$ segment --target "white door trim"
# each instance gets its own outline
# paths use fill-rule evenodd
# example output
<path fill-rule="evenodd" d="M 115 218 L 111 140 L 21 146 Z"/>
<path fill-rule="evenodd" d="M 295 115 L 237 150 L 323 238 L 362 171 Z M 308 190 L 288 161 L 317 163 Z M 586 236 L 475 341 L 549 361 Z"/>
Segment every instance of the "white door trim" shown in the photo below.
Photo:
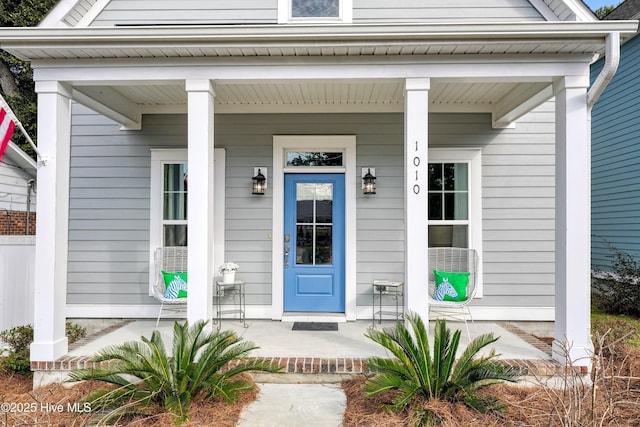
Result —
<path fill-rule="evenodd" d="M 284 194 L 285 150 L 324 151 L 332 149 L 338 149 L 344 151 L 345 191 L 345 314 L 346 320 L 356 320 L 356 187 L 356 135 L 273 135 L 273 219 L 272 228 L 273 232 L 272 245 L 272 320 L 282 320 L 283 312 L 284 224 Z"/>

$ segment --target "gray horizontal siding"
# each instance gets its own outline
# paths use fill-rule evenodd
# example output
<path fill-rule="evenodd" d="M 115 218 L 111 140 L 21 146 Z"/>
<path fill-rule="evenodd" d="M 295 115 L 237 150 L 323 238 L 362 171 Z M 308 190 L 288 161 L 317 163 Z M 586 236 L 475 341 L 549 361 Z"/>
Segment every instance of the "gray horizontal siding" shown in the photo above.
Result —
<path fill-rule="evenodd" d="M 27 183 L 32 177 L 11 160 L 7 154 L 0 164 L 0 214 L 3 215 L 7 211 L 27 211 Z M 35 206 L 36 194 L 32 192 L 31 211 L 35 212 L 36 204 Z"/>
<path fill-rule="evenodd" d="M 402 280 L 404 271 L 403 148 L 403 114 L 239 114 L 216 116 L 215 144 L 226 149 L 226 259 L 240 263 L 239 277 L 247 282 L 247 304 L 271 304 L 271 255 L 272 187 L 263 198 L 250 195 L 250 179 L 254 166 L 272 166 L 272 134 L 357 134 L 357 167 L 376 167 L 377 195 L 365 197 L 360 190 L 356 190 L 357 304 L 363 306 L 371 305 L 371 281 L 382 278 Z M 136 132 L 119 131 L 117 125 L 86 109 L 75 105 L 73 118 L 69 266 L 69 302 L 88 304 L 154 304 L 154 300 L 147 295 L 149 219 L 150 146 L 186 146 L 186 115 L 145 116 L 143 130 Z M 454 146 L 483 147 L 483 189 L 485 297 L 476 304 L 491 306 L 551 306 L 553 302 L 554 179 L 553 174 L 553 104 L 547 104 L 526 117 L 515 129 L 495 130 L 491 128 L 490 116 L 485 114 L 431 114 L 430 119 L 430 144 L 439 147 Z"/>
<path fill-rule="evenodd" d="M 143 0 L 112 0 L 96 18 L 91 26 L 144 25 L 171 24 L 176 25 L 209 24 L 275 24 L 277 20 L 277 0 L 218 0 L 214 1 L 206 0 L 156 0 L 152 2 Z"/>
<path fill-rule="evenodd" d="M 640 131 L 640 101 L 637 96 L 640 86 L 640 37 L 636 37 L 621 47 L 621 59 L 618 71 L 592 110 L 592 267 L 596 269 L 610 269 L 613 248 L 640 257 L 640 225 L 638 221 L 638 213 L 640 209 L 640 153 L 638 146 Z M 604 58 L 592 65 L 591 72 L 592 79 L 596 78 L 602 68 Z"/>
<path fill-rule="evenodd" d="M 483 236 L 484 298 L 474 304 L 490 306 L 519 306 L 548 307 L 554 305 L 554 297 L 555 159 L 554 148 L 555 134 L 553 102 L 548 102 L 519 120 L 515 128 L 497 131 L 494 139 L 483 150 Z"/>
<path fill-rule="evenodd" d="M 358 23 L 401 22 L 469 22 L 490 21 L 494 22 L 503 21 L 539 21 L 544 20 L 538 11 L 526 0 L 455 0 L 444 2 L 426 2 L 422 0 L 402 0 L 398 1 L 378 0 L 353 0 L 353 21 Z"/>
<path fill-rule="evenodd" d="M 214 2 L 206 0 L 157 0 L 153 2 L 141 0 L 112 0 L 91 24 L 95 26 L 133 25 L 164 25 L 168 24 L 181 25 L 204 24 L 277 24 L 277 0 L 218 0 Z M 455 0 L 444 3 L 415 0 L 390 1 L 386 0 L 353 0 L 353 23 L 445 22 L 512 21 L 540 21 L 544 20 L 538 11 L 526 0 Z M 82 8 L 78 8 L 66 19 L 72 24 L 80 19 Z"/>

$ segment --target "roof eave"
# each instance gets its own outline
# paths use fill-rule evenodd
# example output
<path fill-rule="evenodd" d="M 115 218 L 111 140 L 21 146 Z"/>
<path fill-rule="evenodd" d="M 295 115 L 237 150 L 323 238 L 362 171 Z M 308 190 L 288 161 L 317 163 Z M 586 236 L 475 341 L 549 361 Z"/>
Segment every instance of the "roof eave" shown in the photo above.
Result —
<path fill-rule="evenodd" d="M 370 44 L 413 41 L 421 43 L 443 41 L 457 43 L 487 41 L 494 43 L 547 39 L 552 40 L 565 40 L 602 39 L 612 31 L 632 35 L 637 31 L 638 21 L 630 21 L 556 22 L 512 23 L 466 23 L 355 25 L 293 25 L 175 26 L 110 27 L 66 28 L 22 28 L 0 29 L 0 47 L 23 59 L 38 59 L 22 55 L 26 50 L 54 48 L 70 51 L 87 48 L 98 49 L 112 49 L 122 47 L 194 46 L 227 44 L 252 46 L 259 42 L 280 46 L 307 44 L 314 47 L 325 44 L 329 46 L 347 46 L 365 43 Z"/>

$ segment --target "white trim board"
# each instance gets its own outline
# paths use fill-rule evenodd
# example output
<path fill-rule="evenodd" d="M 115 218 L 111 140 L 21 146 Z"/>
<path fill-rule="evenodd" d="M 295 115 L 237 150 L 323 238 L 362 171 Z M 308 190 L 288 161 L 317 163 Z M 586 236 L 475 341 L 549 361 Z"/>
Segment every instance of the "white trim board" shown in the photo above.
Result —
<path fill-rule="evenodd" d="M 66 304 L 66 317 L 71 318 L 121 318 L 154 319 L 158 316 L 159 306 L 155 304 L 145 305 L 101 305 L 79 304 Z M 474 320 L 483 321 L 554 321 L 555 317 L 554 307 L 489 307 L 471 306 L 471 310 Z M 272 307 L 268 305 L 246 306 L 247 312 L 247 319 L 268 320 L 272 318 Z M 369 306 L 357 306 L 357 321 L 370 321 L 373 309 Z M 291 321 L 298 320 L 298 317 L 288 316 L 281 316 L 281 321 Z M 395 309 L 395 306 L 383 307 L 383 310 L 391 311 Z M 222 321 L 234 321 L 233 317 Z M 304 319 L 312 319 L 311 314 Z M 313 317 L 314 321 L 319 321 L 317 317 Z M 333 317 L 331 321 L 337 321 Z"/>
<path fill-rule="evenodd" d="M 284 260 L 282 255 L 284 246 L 284 196 L 285 150 L 323 150 L 338 149 L 344 151 L 345 197 L 345 314 L 347 321 L 356 320 L 356 184 L 356 175 L 359 183 L 360 175 L 356 173 L 356 135 L 273 135 L 273 176 L 272 180 L 273 198 L 272 204 L 273 216 L 272 228 L 273 232 L 272 247 L 272 319 L 277 320 L 283 319 L 283 304 Z M 301 167 L 300 172 L 304 171 Z"/>

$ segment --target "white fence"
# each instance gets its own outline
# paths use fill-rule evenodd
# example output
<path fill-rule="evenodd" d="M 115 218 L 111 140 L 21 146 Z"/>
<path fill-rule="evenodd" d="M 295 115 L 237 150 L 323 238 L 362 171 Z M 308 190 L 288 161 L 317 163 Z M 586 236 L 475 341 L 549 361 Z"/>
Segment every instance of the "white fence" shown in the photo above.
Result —
<path fill-rule="evenodd" d="M 34 313 L 34 281 L 35 259 L 35 236 L 0 236 L 0 331 L 16 326 L 33 323 Z"/>

